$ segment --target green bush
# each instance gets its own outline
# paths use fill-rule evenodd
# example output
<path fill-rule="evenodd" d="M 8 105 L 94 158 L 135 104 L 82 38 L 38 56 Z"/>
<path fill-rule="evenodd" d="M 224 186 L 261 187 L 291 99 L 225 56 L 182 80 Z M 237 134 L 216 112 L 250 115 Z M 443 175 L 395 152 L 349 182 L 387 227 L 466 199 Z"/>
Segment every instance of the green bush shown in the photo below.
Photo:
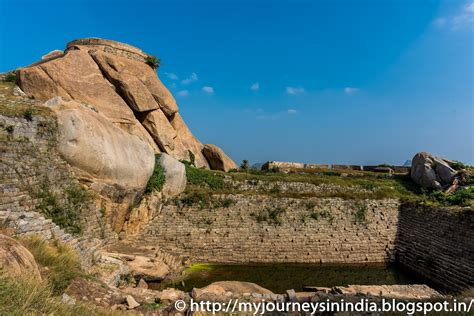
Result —
<path fill-rule="evenodd" d="M 214 171 L 202 169 L 198 169 L 193 167 L 188 164 L 185 164 L 186 168 L 186 174 L 188 183 L 195 185 L 203 186 L 207 186 L 213 190 L 218 190 L 224 188 L 224 180 L 223 176 L 219 174 Z"/>
<path fill-rule="evenodd" d="M 241 164 L 240 169 L 245 172 L 247 172 L 249 169 L 249 165 L 248 160 L 243 160 Z"/>
<path fill-rule="evenodd" d="M 188 150 L 189 157 L 189 161 L 192 167 L 193 165 L 194 167 L 196 166 L 195 163 L 195 157 L 194 153 L 190 150 Z"/>
<path fill-rule="evenodd" d="M 13 134 L 14 130 L 14 126 L 12 125 L 8 125 L 10 126 L 6 126 L 5 129 L 8 134 Z"/>
<path fill-rule="evenodd" d="M 34 110 L 31 108 L 29 108 L 24 111 L 23 116 L 27 121 L 32 121 L 33 119 Z"/>
<path fill-rule="evenodd" d="M 365 204 L 361 203 L 357 203 L 356 206 L 356 210 L 354 214 L 354 219 L 356 223 L 365 223 L 367 220 L 367 216 L 368 208 Z"/>
<path fill-rule="evenodd" d="M 447 206 L 468 206 L 474 199 L 474 186 L 469 186 L 468 188 L 460 189 L 451 194 L 447 194 L 441 191 L 433 191 L 425 195 L 430 200 L 441 204 Z"/>
<path fill-rule="evenodd" d="M 150 55 L 145 58 L 146 63 L 155 70 L 159 68 L 161 61 L 160 59 L 154 56 Z"/>
<path fill-rule="evenodd" d="M 190 192 L 192 193 L 185 195 L 182 199 L 181 197 L 180 201 L 183 205 L 190 206 L 197 205 L 202 209 L 210 206 L 210 196 L 208 193 L 196 192 Z"/>
<path fill-rule="evenodd" d="M 166 179 L 164 171 L 159 162 L 160 156 L 161 155 L 156 155 L 155 158 L 155 164 L 153 173 L 148 182 L 146 188 L 146 193 L 150 193 L 154 191 L 161 191 L 166 181 Z"/>
<path fill-rule="evenodd" d="M 5 76 L 4 81 L 8 82 L 12 82 L 16 83 L 17 81 L 17 77 L 16 72 L 11 71 L 13 72 L 8 72 Z"/>
<path fill-rule="evenodd" d="M 270 224 L 278 225 L 282 225 L 281 215 L 285 213 L 286 211 L 287 210 L 281 207 L 277 207 L 274 209 L 266 209 L 261 211 L 257 213 L 251 213 L 250 215 L 254 217 L 257 221 L 258 222 L 266 222 Z"/>

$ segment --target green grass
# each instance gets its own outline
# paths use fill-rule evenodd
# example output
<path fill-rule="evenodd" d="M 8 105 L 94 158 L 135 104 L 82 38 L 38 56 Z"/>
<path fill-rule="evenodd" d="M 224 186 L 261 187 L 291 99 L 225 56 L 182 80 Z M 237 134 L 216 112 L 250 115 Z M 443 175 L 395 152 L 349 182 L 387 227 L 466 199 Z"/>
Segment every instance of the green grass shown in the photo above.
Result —
<path fill-rule="evenodd" d="M 159 161 L 160 157 L 159 153 L 158 155 L 155 156 L 155 164 L 153 173 L 148 182 L 146 188 L 146 193 L 150 193 L 154 191 L 161 191 L 166 181 L 166 179 L 164 171 Z"/>
<path fill-rule="evenodd" d="M 84 274 L 81 269 L 80 263 L 75 251 L 66 245 L 58 242 L 49 243 L 37 237 L 23 238 L 21 242 L 33 255 L 38 265 L 43 268 L 42 271 L 46 271 L 42 274 L 48 280 L 51 290 L 54 295 L 62 294 L 65 289 L 67 288 L 74 278 L 85 275 Z"/>
<path fill-rule="evenodd" d="M 187 169 L 188 183 L 187 192 L 197 192 L 209 194 L 219 194 L 266 195 L 278 197 L 297 198 L 307 198 L 311 197 L 328 198 L 336 197 L 355 200 L 374 199 L 378 200 L 389 198 L 399 199 L 403 202 L 412 202 L 429 203 L 440 206 L 453 205 L 471 205 L 474 199 L 472 186 L 465 191 L 461 190 L 450 196 L 440 193 L 426 193 L 412 181 L 409 175 L 396 174 L 389 177 L 384 174 L 369 172 L 353 172 L 346 175 L 329 172 L 318 172 L 302 174 L 249 170 L 245 172 L 237 172 L 227 173 L 193 168 L 188 165 Z M 339 186 L 341 190 L 309 193 L 287 191 L 282 192 L 275 182 L 299 182 L 317 185 L 330 184 Z M 236 181 L 248 181 L 253 184 L 261 181 L 271 185 L 269 190 L 260 189 L 240 191 L 226 186 L 224 182 L 224 176 L 230 177 Z M 344 190 L 345 186 L 352 189 Z M 271 183 L 275 183 L 272 187 Z"/>
<path fill-rule="evenodd" d="M 354 214 L 354 219 L 356 223 L 366 223 L 367 221 L 367 216 L 368 208 L 365 204 L 358 202 L 360 203 L 355 204 L 356 210 Z"/>
<path fill-rule="evenodd" d="M 0 113 L 5 116 L 24 117 L 24 112 L 32 107 L 32 103 L 23 102 L 21 98 L 13 95 L 12 91 L 15 86 L 15 82 L 10 82 L 0 81 L 0 94 L 3 97 L 0 101 Z M 39 103 L 33 104 L 35 111 L 35 115 L 48 116 L 54 116 L 53 112 L 47 107 Z"/>
<path fill-rule="evenodd" d="M 0 315 L 76 315 L 80 316 L 99 315 L 124 315 L 121 313 L 108 311 L 102 308 L 97 307 L 79 302 L 74 305 L 69 305 L 62 303 L 61 298 L 54 295 L 47 281 L 35 281 L 27 278 L 27 276 L 19 277 L 12 277 L 0 270 Z"/>
<path fill-rule="evenodd" d="M 195 168 L 186 163 L 186 174 L 188 183 L 192 185 L 208 187 L 210 189 L 216 191 L 224 188 L 224 173 L 218 171 L 214 171 L 202 169 Z"/>

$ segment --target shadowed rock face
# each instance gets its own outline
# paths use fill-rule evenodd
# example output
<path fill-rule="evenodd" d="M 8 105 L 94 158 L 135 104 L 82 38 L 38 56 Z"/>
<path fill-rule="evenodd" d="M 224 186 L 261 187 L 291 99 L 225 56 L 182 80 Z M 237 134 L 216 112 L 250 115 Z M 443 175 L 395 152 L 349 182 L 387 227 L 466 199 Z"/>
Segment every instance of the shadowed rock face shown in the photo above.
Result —
<path fill-rule="evenodd" d="M 114 41 L 93 38 L 77 40 L 69 43 L 64 53 L 49 54 L 47 58 L 32 65 L 18 70 L 19 85 L 27 95 L 45 101 L 59 95 L 66 101 L 71 100 L 90 105 L 101 115 L 118 127 L 130 134 L 135 135 L 149 145 L 155 153 L 164 152 L 179 160 L 190 160 L 190 151 L 194 154 L 197 167 L 209 168 L 209 163 L 202 151 L 204 147 L 200 141 L 193 136 L 180 115 L 174 97 L 162 83 L 154 70 L 146 62 L 147 55 L 137 48 Z"/>

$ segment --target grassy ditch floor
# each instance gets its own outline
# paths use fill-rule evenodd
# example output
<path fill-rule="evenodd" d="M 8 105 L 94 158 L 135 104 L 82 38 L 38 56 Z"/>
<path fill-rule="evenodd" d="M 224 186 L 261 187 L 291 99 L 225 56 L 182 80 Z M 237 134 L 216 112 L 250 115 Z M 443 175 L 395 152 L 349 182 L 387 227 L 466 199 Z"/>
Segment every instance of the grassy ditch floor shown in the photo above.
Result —
<path fill-rule="evenodd" d="M 186 204 L 198 203 L 205 205 L 211 200 L 211 195 L 226 194 L 269 195 L 269 196 L 297 198 L 318 197 L 324 198 L 335 197 L 358 200 L 365 199 L 374 199 L 397 198 L 404 202 L 413 202 L 436 206 L 473 206 L 474 196 L 474 184 L 451 195 L 438 191 L 429 192 L 422 190 L 413 182 L 408 174 L 397 174 L 391 175 L 372 172 L 356 172 L 344 173 L 329 171 L 323 171 L 308 173 L 290 173 L 255 171 L 226 173 L 219 171 L 206 170 L 194 168 L 188 164 L 186 167 L 188 184 L 185 194 L 180 200 Z M 316 186 L 323 185 L 333 185 L 338 190 L 322 190 L 315 192 L 303 192 L 287 190 L 283 191 L 278 185 L 284 182 L 310 183 Z M 271 189 L 264 189 L 256 185 L 254 190 L 240 190 L 232 187 L 231 182 L 252 183 L 264 183 Z"/>

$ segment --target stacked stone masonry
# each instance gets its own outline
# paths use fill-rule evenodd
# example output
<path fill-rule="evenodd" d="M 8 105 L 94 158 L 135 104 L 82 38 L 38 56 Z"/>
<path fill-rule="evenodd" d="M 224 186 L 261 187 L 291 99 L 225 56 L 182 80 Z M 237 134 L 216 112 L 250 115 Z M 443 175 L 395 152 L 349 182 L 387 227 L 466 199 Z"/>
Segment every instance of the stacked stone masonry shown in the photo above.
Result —
<path fill-rule="evenodd" d="M 264 262 L 365 263 L 379 263 L 389 261 L 395 248 L 399 203 L 395 200 L 374 200 L 356 201 L 333 198 L 320 199 L 316 198 L 305 199 L 277 198 L 255 195 L 231 195 L 219 197 L 232 199 L 236 203 L 227 208 L 203 209 L 172 204 L 165 205 L 160 213 L 150 224 L 148 228 L 141 236 L 143 242 L 156 245 L 175 255 L 188 254 L 191 260 L 205 262 L 227 262 L 231 263 Z M 270 217 L 263 221 L 259 215 L 269 214 L 273 210 L 281 210 L 277 223 Z M 365 219 L 357 218 L 356 213 L 366 209 Z"/>
<path fill-rule="evenodd" d="M 407 205 L 400 208 L 398 237 L 397 242 L 398 261 L 401 265 L 431 281 L 436 285 L 454 291 L 460 291 L 466 289 L 474 288 L 474 212 L 470 209 L 459 210 L 433 208 Z"/>

